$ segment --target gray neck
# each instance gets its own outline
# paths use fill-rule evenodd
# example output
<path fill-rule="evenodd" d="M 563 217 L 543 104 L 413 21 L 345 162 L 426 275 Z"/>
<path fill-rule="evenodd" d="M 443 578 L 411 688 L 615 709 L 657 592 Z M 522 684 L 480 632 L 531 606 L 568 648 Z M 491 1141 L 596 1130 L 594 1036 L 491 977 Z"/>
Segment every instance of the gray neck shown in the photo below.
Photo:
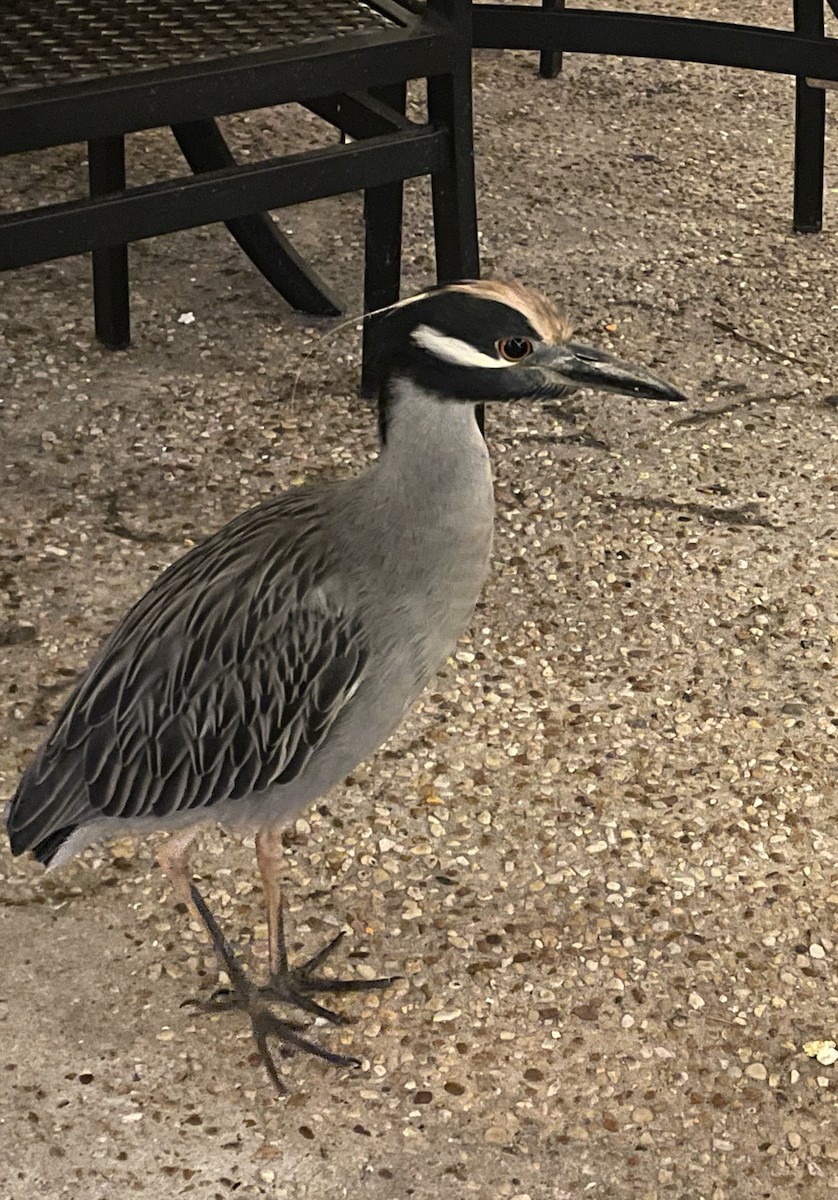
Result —
<path fill-rule="evenodd" d="M 413 381 L 397 378 L 389 381 L 386 440 L 382 445 L 379 471 L 386 477 L 400 479 L 405 487 L 419 486 L 430 491 L 436 487 L 447 493 L 454 487 L 468 489 L 476 471 L 483 480 L 488 476 L 488 450 L 477 423 L 474 404 L 445 399 L 419 388 Z"/>
<path fill-rule="evenodd" d="M 437 670 L 468 623 L 489 569 L 494 511 L 493 487 L 487 447 L 477 424 L 473 405 L 445 399 L 416 387 L 414 383 L 401 380 L 390 383 L 387 438 L 376 466 L 365 477 L 364 535 L 366 545 L 375 561 L 366 571 L 367 577 L 390 580 L 385 591 L 388 622 L 394 622 L 400 648 L 409 643 L 414 680 L 422 684 Z M 352 553 L 357 560 L 357 538 Z"/>

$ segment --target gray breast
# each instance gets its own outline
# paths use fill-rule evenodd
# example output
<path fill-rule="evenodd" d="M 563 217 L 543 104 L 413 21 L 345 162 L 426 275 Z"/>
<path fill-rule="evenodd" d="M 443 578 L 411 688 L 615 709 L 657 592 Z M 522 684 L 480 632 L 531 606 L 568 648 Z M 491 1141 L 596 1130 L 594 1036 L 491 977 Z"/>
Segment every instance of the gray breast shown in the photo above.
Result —
<path fill-rule="evenodd" d="M 451 411 L 457 437 L 441 437 L 426 457 L 389 450 L 376 467 L 356 479 L 290 492 L 242 516 L 173 565 L 123 619 L 66 705 L 23 778 L 6 817 L 14 852 L 30 848 L 47 863 L 65 841 L 68 854 L 109 828 L 177 827 L 208 814 L 227 822 L 266 825 L 281 821 L 335 784 L 384 740 L 449 653 L 470 617 L 488 568 L 492 526 L 492 491 L 486 451 L 474 423 Z"/>
<path fill-rule="evenodd" d="M 470 621 L 489 569 L 492 542 L 493 506 L 491 479 L 486 464 L 479 460 L 474 473 L 468 473 L 455 510 L 439 488 L 425 508 L 426 521 L 406 520 L 386 482 L 365 477 L 358 481 L 371 489 L 341 513 L 339 542 L 341 546 L 342 572 L 351 580 L 369 649 L 369 668 L 335 724 L 328 741 L 314 757 L 304 779 L 298 781 L 300 793 L 305 790 L 305 800 L 287 796 L 292 804 L 302 803 L 337 783 L 361 760 L 368 757 L 393 732 L 412 703 L 444 663 Z M 364 531 L 350 532 L 354 518 L 364 523 Z M 285 807 L 286 797 L 274 798 Z M 382 504 L 379 489 L 387 496 Z"/>

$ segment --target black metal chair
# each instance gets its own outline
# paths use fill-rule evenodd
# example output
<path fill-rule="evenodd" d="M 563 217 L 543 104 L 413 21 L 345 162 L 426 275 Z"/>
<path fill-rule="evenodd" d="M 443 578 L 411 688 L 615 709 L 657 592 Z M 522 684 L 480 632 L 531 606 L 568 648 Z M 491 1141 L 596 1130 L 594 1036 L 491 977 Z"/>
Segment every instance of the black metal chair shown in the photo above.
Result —
<path fill-rule="evenodd" d="M 609 54 L 695 62 L 796 75 L 796 112 L 794 222 L 795 232 L 818 232 L 822 225 L 825 112 L 824 88 L 838 81 L 838 38 L 825 38 L 824 0 L 794 0 L 794 31 L 688 18 L 563 7 L 565 0 L 542 0 L 541 8 L 478 3 L 473 6 L 474 44 L 479 47 L 540 50 L 542 75 L 554 77 L 561 68 L 561 52 Z M 834 14 L 838 15 L 838 0 L 826 0 Z"/>
<path fill-rule="evenodd" d="M 437 272 L 441 281 L 479 274 L 472 149 L 470 0 L 369 0 L 131 0 L 5 0 L 0 7 L 0 155 L 82 141 L 88 146 L 90 196 L 0 216 L 0 271 L 92 251 L 96 334 L 109 348 L 125 347 L 130 337 L 127 244 L 135 240 L 222 220 L 257 266 L 294 306 L 311 313 L 336 314 L 340 307 L 327 285 L 301 258 L 266 213 L 272 209 L 363 188 L 365 199 L 365 309 L 391 304 L 399 295 L 403 180 L 422 175 L 431 176 Z M 348 143 L 242 165 L 236 164 L 214 120 L 216 116 L 294 101 L 306 106 L 353 139 Z M 123 138 L 132 131 L 170 125 L 194 174 L 139 187 L 126 186 Z M 406 81 L 427 79 L 428 120 L 416 123 L 405 117 Z"/>

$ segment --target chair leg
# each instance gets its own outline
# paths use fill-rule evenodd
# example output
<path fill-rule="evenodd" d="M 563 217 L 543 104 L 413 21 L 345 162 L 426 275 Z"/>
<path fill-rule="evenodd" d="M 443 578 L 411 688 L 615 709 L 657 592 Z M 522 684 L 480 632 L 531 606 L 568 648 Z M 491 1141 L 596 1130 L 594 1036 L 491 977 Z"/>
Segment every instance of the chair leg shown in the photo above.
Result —
<path fill-rule="evenodd" d="M 450 153 L 447 165 L 432 176 L 432 191 L 437 277 L 439 282 L 479 277 L 479 259 L 474 172 L 470 62 L 458 74 L 435 77 L 428 80 L 428 109 L 430 122 L 449 129 L 451 139 Z"/>
<path fill-rule="evenodd" d="M 810 233 L 822 230 L 824 176 L 825 106 L 825 93 L 823 89 L 810 88 L 803 78 L 796 78 L 796 87 L 793 229 L 798 233 Z"/>
<path fill-rule="evenodd" d="M 274 288 L 298 311 L 320 316 L 339 316 L 343 309 L 325 282 L 281 233 L 270 215 L 258 213 L 228 220 L 225 224 L 232 235 L 257 268 Z M 172 125 L 172 131 L 189 166 L 196 174 L 225 168 L 234 165 L 235 161 L 220 130 L 213 119 L 205 119 Z"/>
<path fill-rule="evenodd" d="M 437 278 L 440 283 L 461 279 L 478 278 L 480 274 L 474 169 L 471 52 L 473 41 L 471 5 L 463 0 L 436 0 L 436 7 L 459 27 L 464 50 L 455 73 L 428 78 L 428 120 L 449 130 L 451 141 L 448 164 L 432 176 L 432 191 Z M 484 405 L 476 407 L 476 417 L 480 431 L 484 430 Z"/>
<path fill-rule="evenodd" d="M 822 228 L 823 208 L 825 121 L 826 97 L 823 89 L 809 87 L 803 77 L 796 77 L 796 88 L 793 229 L 799 233 L 819 232 Z M 796 32 L 809 37 L 824 37 L 824 16 L 822 0 L 794 0 L 794 23 Z"/>
<path fill-rule="evenodd" d="M 403 180 L 367 189 L 364 194 L 365 248 L 364 313 L 373 312 L 396 302 L 400 295 L 403 209 Z M 371 374 L 371 362 L 370 351 L 375 323 L 374 319 L 364 321 L 362 338 L 363 348 L 361 395 L 371 399 L 375 394 L 375 384 Z M 404 113 L 406 106 L 406 84 L 401 82 L 386 88 L 371 89 L 372 94 L 398 112 Z"/>
<path fill-rule="evenodd" d="M 545 78 L 556 78 L 562 69 L 562 50 L 545 49 L 540 52 L 540 75 Z M 542 0 L 542 8 L 546 10 L 565 9 L 565 0 Z"/>
<path fill-rule="evenodd" d="M 130 319 L 128 265 L 128 247 L 124 244 L 92 251 L 95 329 L 97 340 L 110 349 L 125 349 L 130 343 Z M 124 190 L 126 181 L 125 172 L 124 139 L 121 135 L 89 140 L 88 145 L 88 158 L 89 190 L 92 197 Z"/>

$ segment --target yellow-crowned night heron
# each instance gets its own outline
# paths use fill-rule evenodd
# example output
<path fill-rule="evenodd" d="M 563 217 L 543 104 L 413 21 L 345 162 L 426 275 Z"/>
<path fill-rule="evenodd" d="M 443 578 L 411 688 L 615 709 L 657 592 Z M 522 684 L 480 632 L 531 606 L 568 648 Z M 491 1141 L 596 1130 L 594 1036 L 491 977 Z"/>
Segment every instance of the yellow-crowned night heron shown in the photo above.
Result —
<path fill-rule="evenodd" d="M 314 1002 L 315 992 L 386 986 L 391 980 L 327 980 L 314 973 L 334 944 L 295 968 L 286 959 L 279 880 L 280 828 L 378 748 L 444 661 L 468 622 L 488 571 L 493 529 L 493 490 L 487 449 L 474 414 L 479 402 L 552 398 L 582 386 L 665 401 L 685 398 L 654 375 L 570 340 L 570 327 L 545 298 L 519 285 L 487 281 L 450 284 L 403 301 L 378 320 L 376 357 L 382 450 L 378 462 L 359 477 L 296 488 L 240 516 L 171 566 L 125 616 L 70 697 L 21 781 L 5 817 L 14 854 L 29 850 L 44 864 L 59 865 L 97 838 L 119 832 L 174 831 L 157 856 L 177 895 L 198 909 L 232 982 L 231 1004 L 247 1010 L 264 1061 L 277 1088 L 281 1087 L 265 1040 L 269 1035 L 338 1063 L 352 1062 L 301 1037 L 299 1024 L 278 1019 L 265 1006 L 276 997 L 334 1021 L 342 1019 Z M 211 819 L 239 831 L 254 831 L 268 915 L 270 981 L 258 990 L 238 964 L 191 879 L 188 853 L 199 824 Z"/>

